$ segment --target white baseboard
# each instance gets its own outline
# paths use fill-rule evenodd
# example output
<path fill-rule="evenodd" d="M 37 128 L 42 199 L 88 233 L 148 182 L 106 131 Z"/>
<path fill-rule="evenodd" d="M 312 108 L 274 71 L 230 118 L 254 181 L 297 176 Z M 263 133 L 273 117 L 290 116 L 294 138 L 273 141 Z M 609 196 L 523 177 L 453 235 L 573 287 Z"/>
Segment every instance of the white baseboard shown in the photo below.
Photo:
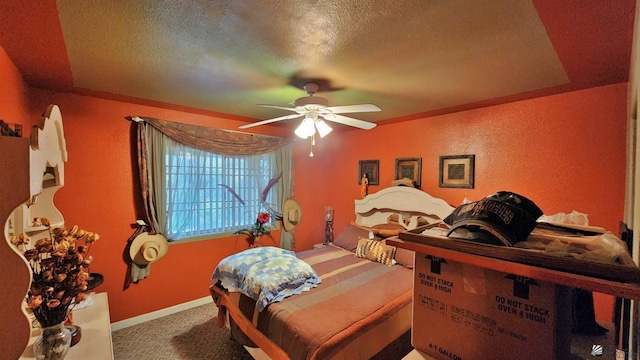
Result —
<path fill-rule="evenodd" d="M 111 332 L 118 330 L 143 323 L 152 320 L 165 316 L 206 304 L 211 303 L 213 300 L 211 296 L 201 298 L 180 304 L 163 309 L 144 314 L 120 321 L 111 324 Z"/>

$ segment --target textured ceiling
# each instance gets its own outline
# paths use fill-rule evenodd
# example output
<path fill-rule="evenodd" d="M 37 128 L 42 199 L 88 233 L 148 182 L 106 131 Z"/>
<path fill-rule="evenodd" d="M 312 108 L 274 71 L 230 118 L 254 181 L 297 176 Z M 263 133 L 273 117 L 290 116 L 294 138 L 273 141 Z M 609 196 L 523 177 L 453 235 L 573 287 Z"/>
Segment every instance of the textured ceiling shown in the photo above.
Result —
<path fill-rule="evenodd" d="M 257 1 L 247 0 L 211 1 L 100 1 L 70 0 L 26 2 L 18 0 L 3 1 L 1 8 L 0 43 L 31 86 L 142 103 L 223 114 L 252 121 L 288 114 L 282 110 L 259 107 L 255 104 L 288 105 L 297 98 L 306 95 L 301 88 L 306 79 L 320 80 L 320 95 L 328 99 L 330 105 L 377 104 L 383 111 L 350 115 L 364 120 L 380 122 L 414 118 L 538 96 L 628 81 L 635 4 L 634 0 L 600 1 L 483 1 L 471 0 L 449 1 Z"/>

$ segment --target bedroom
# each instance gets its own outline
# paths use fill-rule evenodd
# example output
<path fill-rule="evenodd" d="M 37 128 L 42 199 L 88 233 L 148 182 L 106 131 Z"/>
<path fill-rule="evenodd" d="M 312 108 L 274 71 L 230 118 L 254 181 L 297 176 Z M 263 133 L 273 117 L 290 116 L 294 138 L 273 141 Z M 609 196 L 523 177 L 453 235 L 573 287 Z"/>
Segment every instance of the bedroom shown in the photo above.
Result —
<path fill-rule="evenodd" d="M 307 141 L 295 141 L 296 198 L 303 207 L 305 220 L 296 231 L 297 250 L 310 249 L 324 237 L 323 208 L 328 205 L 335 207 L 335 228 L 336 234 L 353 219 L 353 200 L 359 197 L 358 160 L 380 159 L 380 185 L 369 187 L 372 193 L 387 187 L 394 178 L 394 159 L 404 157 L 422 157 L 422 189 L 453 204 L 460 204 L 464 198 L 476 199 L 498 190 L 516 191 L 534 199 L 546 213 L 577 210 L 588 214 L 592 223 L 617 231 L 624 211 L 627 99 L 631 38 L 626 36 L 624 49 L 608 49 L 600 55 L 597 48 L 579 55 L 605 59 L 598 73 L 604 79 L 585 84 L 577 90 L 443 114 L 385 123 L 370 131 L 351 130 L 337 131 L 316 143 L 313 159 L 308 157 L 309 145 Z M 123 283 L 127 269 L 122 254 L 136 217 L 133 169 L 131 124 L 123 118 L 133 114 L 231 129 L 235 129 L 246 121 L 176 106 L 164 108 L 153 102 L 136 103 L 129 99 L 47 90 L 45 85 L 31 86 L 12 56 L 28 56 L 29 52 L 15 53 L 15 42 L 5 44 L 2 37 L 0 62 L 2 105 L 0 119 L 29 127 L 49 104 L 57 104 L 62 111 L 69 155 L 65 186 L 57 195 L 56 204 L 69 222 L 81 224 L 101 234 L 103 242 L 94 249 L 95 266 L 106 278 L 101 290 L 109 293 L 110 315 L 113 323 L 208 296 L 209 277 L 214 266 L 224 257 L 245 248 L 232 237 L 171 245 L 169 254 L 154 266 L 150 277 L 123 291 Z M 439 155 L 476 154 L 476 185 L 474 189 L 448 189 L 439 187 L 437 176 Z M 56 37 L 47 46 L 30 41 L 28 47 L 48 49 L 52 68 L 56 69 L 62 38 Z M 612 317 L 612 298 L 596 294 L 597 316 L 606 321 Z M 280 136 L 292 136 L 292 129 L 278 126 L 255 128 L 256 132 Z M 15 19 L 36 28 L 43 25 L 22 13 Z M 619 7 L 628 15 L 634 4 L 627 2 Z M 610 44 L 621 37 L 614 36 L 602 41 Z M 38 11 L 56 11 L 51 4 Z M 628 19 L 614 12 L 609 21 L 614 22 L 617 16 Z M 21 24 L 25 33 L 32 29 Z"/>

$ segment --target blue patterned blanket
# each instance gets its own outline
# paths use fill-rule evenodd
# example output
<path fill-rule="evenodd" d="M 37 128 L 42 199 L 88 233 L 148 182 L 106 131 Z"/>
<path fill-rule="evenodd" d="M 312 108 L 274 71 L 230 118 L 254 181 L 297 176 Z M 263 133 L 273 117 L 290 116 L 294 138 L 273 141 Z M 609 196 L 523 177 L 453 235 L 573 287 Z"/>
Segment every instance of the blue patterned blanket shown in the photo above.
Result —
<path fill-rule="evenodd" d="M 229 291 L 241 292 L 256 301 L 256 308 L 261 311 L 272 303 L 280 301 L 287 297 L 301 293 L 317 286 L 321 281 L 314 269 L 307 263 L 297 258 L 294 252 L 275 247 L 268 246 L 249 249 L 223 259 L 216 268 L 212 276 L 211 281 L 218 281 Z"/>

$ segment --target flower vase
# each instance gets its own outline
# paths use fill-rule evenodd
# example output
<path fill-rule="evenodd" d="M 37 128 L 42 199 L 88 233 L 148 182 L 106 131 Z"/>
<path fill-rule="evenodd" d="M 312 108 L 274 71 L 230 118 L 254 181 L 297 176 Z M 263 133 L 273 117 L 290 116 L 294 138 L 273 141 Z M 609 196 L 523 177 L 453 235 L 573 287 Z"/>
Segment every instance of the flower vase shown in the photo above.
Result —
<path fill-rule="evenodd" d="M 256 235 L 250 234 L 247 239 L 247 241 L 249 248 L 257 247 L 259 243 L 260 239 L 260 235 Z"/>
<path fill-rule="evenodd" d="M 61 322 L 60 324 L 42 328 L 42 334 L 34 341 L 34 350 L 35 358 L 39 360 L 60 360 L 64 359 L 70 347 L 72 338 L 70 330 L 65 327 L 65 323 Z"/>

